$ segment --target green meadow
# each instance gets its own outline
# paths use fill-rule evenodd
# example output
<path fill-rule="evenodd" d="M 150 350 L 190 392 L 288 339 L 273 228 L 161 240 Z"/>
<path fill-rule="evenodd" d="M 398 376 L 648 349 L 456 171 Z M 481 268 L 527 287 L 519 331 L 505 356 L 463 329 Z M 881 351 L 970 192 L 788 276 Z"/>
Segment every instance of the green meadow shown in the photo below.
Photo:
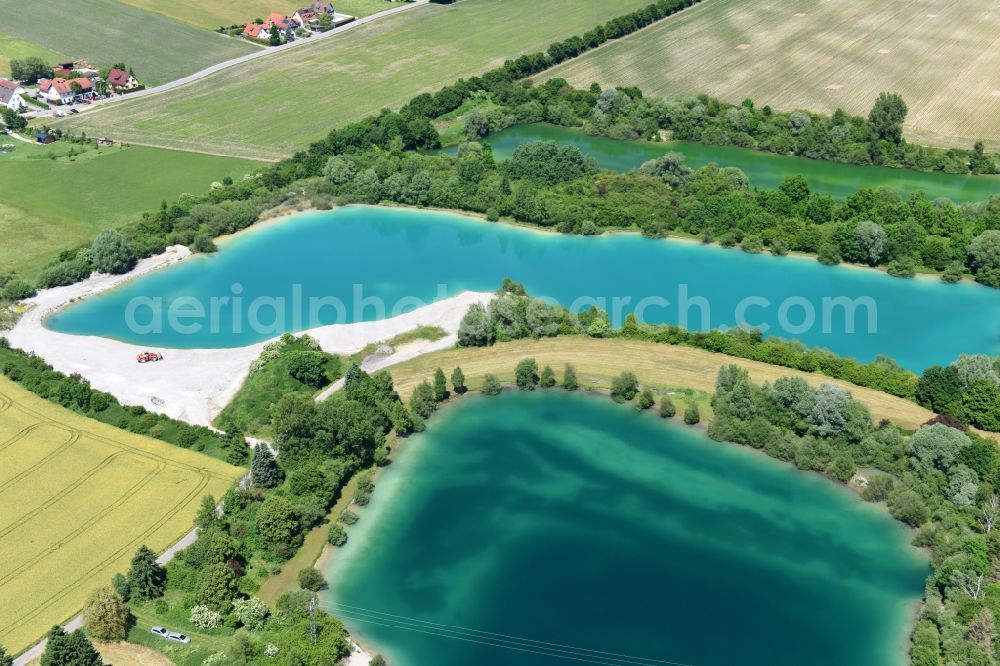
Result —
<path fill-rule="evenodd" d="M 273 11 L 291 15 L 299 7 L 310 4 L 301 0 L 243 0 L 237 4 L 229 0 L 121 0 L 127 4 L 176 19 L 194 26 L 214 30 L 221 26 L 247 23 L 258 17 L 263 18 Z M 362 17 L 402 5 L 401 0 L 338 0 L 335 4 L 335 11 Z"/>
<path fill-rule="evenodd" d="M 0 33 L 0 77 L 6 77 L 10 76 L 9 61 L 15 59 L 22 59 L 28 57 L 39 57 L 48 62 L 54 62 L 65 59 L 65 55 L 26 40 L 11 35 Z"/>
<path fill-rule="evenodd" d="M 109 66 L 120 61 L 132 67 L 140 81 L 148 85 L 156 85 L 193 73 L 213 64 L 258 50 L 257 46 L 188 25 L 179 21 L 112 0 L 88 0 L 82 11 L 56 12 L 47 17 L 35 10 L 27 11 L 24 0 L 0 0 L 0 15 L 4 32 L 68 57 L 86 59 L 96 66 Z"/>
<path fill-rule="evenodd" d="M 95 149 L 67 143 L 57 143 L 43 147 L 14 141 L 15 152 L 0 155 L 0 236 L 0 272 L 16 272 L 29 279 L 36 277 L 41 268 L 63 250 L 87 243 L 102 229 L 121 225 L 137 218 L 142 211 L 155 209 L 164 200 L 172 200 L 184 192 L 203 194 L 214 181 L 220 181 L 227 176 L 237 178 L 253 170 L 257 163 L 245 160 L 135 146 Z M 69 157 L 70 150 L 81 154 Z"/>
<path fill-rule="evenodd" d="M 397 108 L 421 92 L 437 90 L 461 77 L 479 74 L 518 54 L 543 50 L 554 41 L 582 33 L 601 22 L 647 4 L 647 0 L 617 0 L 613 6 L 594 0 L 549 0 L 543 4 L 533 0 L 468 0 L 452 5 L 427 5 L 350 31 L 338 37 L 231 68 L 166 94 L 113 104 L 60 122 L 65 127 L 143 144 L 263 159 L 286 157 L 328 131 L 386 108 Z"/>

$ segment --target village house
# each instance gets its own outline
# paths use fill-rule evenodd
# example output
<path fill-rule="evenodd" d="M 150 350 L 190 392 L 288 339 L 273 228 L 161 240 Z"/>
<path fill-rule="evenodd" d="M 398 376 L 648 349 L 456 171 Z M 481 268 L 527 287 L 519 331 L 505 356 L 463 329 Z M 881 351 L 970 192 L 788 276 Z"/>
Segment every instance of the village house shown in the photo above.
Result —
<path fill-rule="evenodd" d="M 244 36 L 257 39 L 265 39 L 268 37 L 269 27 L 262 24 L 250 23 L 245 26 L 243 33 Z"/>
<path fill-rule="evenodd" d="M 0 78 L 0 108 L 7 108 L 19 113 L 26 109 L 26 104 L 21 96 L 27 90 L 19 84 L 5 79 Z"/>
<path fill-rule="evenodd" d="M 139 87 L 139 82 L 129 72 L 119 69 L 112 69 L 109 73 L 106 79 L 108 85 L 114 92 L 123 92 L 133 90 Z"/>
<path fill-rule="evenodd" d="M 291 17 L 296 23 L 302 27 L 315 26 L 319 24 L 321 14 L 327 14 L 333 17 L 335 13 L 333 7 L 329 3 L 321 2 L 313 2 L 311 6 L 298 9 Z"/>
<path fill-rule="evenodd" d="M 276 25 L 282 33 L 289 29 L 295 29 L 301 25 L 290 17 L 274 12 L 273 12 L 260 24 L 254 23 L 246 24 L 242 34 L 245 36 L 260 39 L 267 39 L 272 25 Z"/>
<path fill-rule="evenodd" d="M 78 101 L 83 101 L 92 99 L 94 95 L 94 86 L 91 80 L 86 78 L 65 79 L 60 77 L 50 79 L 40 79 L 38 89 L 45 99 L 53 103 L 68 104 Z"/>

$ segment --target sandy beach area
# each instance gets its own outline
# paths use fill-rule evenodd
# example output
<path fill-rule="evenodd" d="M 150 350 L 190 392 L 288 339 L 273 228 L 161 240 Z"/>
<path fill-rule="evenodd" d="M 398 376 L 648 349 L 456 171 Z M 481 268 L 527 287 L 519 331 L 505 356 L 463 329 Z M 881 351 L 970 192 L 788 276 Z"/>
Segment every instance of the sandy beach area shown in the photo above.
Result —
<path fill-rule="evenodd" d="M 181 349 L 155 348 L 165 358 L 160 362 L 139 364 L 135 356 L 148 348 L 102 337 L 69 335 L 47 329 L 43 322 L 48 315 L 71 302 L 106 291 L 137 277 L 184 260 L 192 254 L 185 246 L 170 246 L 164 253 L 141 260 L 131 272 L 121 275 L 96 275 L 76 284 L 44 290 L 24 302 L 28 309 L 13 328 L 4 334 L 12 346 L 40 355 L 57 370 L 68 374 L 77 373 L 87 379 L 94 388 L 111 393 L 123 404 L 136 405 L 194 424 L 207 426 L 238 391 L 253 360 L 258 357 L 267 341 L 247 346 L 227 349 Z M 447 337 L 432 343 L 407 345 L 395 351 L 393 363 L 456 343 L 459 323 L 471 304 L 489 302 L 494 294 L 482 292 L 464 292 L 399 316 L 376 321 L 324 326 L 302 331 L 317 339 L 324 350 L 336 354 L 354 354 L 370 344 L 380 342 L 422 326 L 438 326 L 448 333 Z"/>

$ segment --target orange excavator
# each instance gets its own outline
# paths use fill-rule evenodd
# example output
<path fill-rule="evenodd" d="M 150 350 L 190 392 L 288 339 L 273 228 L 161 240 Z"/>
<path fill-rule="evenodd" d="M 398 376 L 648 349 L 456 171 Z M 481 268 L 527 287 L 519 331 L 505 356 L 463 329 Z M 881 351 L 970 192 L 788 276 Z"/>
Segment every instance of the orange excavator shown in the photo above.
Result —
<path fill-rule="evenodd" d="M 163 355 L 159 353 L 155 352 L 144 351 L 136 355 L 136 359 L 138 363 L 154 362 L 158 361 L 163 360 Z"/>

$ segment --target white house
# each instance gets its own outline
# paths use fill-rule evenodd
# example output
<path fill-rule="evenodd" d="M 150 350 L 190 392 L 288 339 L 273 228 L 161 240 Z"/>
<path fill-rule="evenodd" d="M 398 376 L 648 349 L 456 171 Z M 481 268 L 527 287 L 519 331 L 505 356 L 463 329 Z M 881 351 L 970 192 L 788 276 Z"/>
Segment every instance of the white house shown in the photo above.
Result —
<path fill-rule="evenodd" d="M 13 110 L 16 112 L 21 112 L 26 109 L 26 104 L 21 96 L 27 90 L 15 82 L 0 78 L 0 106 Z"/>
<path fill-rule="evenodd" d="M 86 78 L 77 78 L 69 80 L 59 77 L 51 79 L 40 79 L 39 84 L 39 90 L 44 98 L 52 103 L 68 104 L 93 98 L 95 92 L 93 82 Z M 78 89 L 74 90 L 77 85 Z"/>

